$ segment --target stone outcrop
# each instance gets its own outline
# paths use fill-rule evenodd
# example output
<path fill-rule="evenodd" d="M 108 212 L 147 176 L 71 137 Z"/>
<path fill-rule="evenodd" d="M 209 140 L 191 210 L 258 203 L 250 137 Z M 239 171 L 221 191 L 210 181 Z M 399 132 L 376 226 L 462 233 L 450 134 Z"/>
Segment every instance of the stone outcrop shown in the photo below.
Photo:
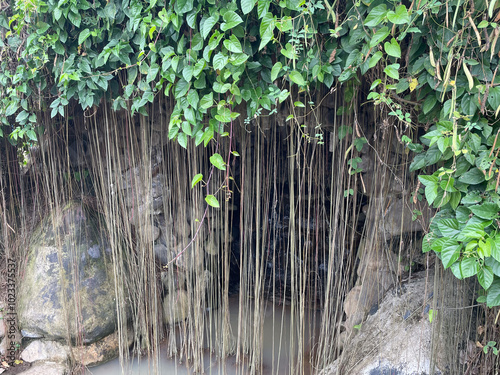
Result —
<path fill-rule="evenodd" d="M 348 374 L 366 375 L 391 373 L 392 374 L 419 375 L 431 373 L 431 352 L 432 324 L 429 320 L 428 312 L 432 305 L 433 277 L 425 278 L 425 274 L 420 274 L 399 289 L 394 288 L 389 291 L 379 305 L 371 311 L 366 320 L 360 325 L 359 329 L 355 329 L 345 343 L 343 355 L 335 361 L 332 365 L 320 372 L 321 375 Z"/>
<path fill-rule="evenodd" d="M 24 276 L 20 281 L 18 309 L 19 325 L 25 337 L 43 337 L 51 339 L 65 339 L 69 336 L 74 341 L 80 340 L 84 343 L 91 343 L 113 332 L 117 327 L 114 284 L 110 251 L 98 218 L 79 204 L 70 203 L 60 211 L 44 219 L 35 231 L 31 239 Z"/>

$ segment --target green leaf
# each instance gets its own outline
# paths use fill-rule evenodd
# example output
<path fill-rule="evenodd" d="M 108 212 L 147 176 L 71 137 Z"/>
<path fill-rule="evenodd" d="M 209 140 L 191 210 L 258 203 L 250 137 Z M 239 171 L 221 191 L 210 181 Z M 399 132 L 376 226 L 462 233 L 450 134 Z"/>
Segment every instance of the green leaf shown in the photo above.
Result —
<path fill-rule="evenodd" d="M 290 80 L 300 86 L 305 86 L 306 84 L 306 82 L 299 71 L 295 70 L 294 70 L 289 73 Z"/>
<path fill-rule="evenodd" d="M 492 108 L 494 110 L 498 110 L 496 109 L 500 107 L 500 87 L 496 86 L 497 87 L 490 87 L 489 91 L 488 92 L 488 102 Z"/>
<path fill-rule="evenodd" d="M 458 180 L 463 183 L 465 183 L 471 185 L 475 185 L 481 183 L 485 180 L 485 177 L 483 173 L 477 168 L 472 168 L 472 169 L 462 175 Z"/>
<path fill-rule="evenodd" d="M 489 267 L 492 270 L 493 274 L 500 277 L 500 262 L 495 259 L 491 257 L 485 259 L 485 265 Z"/>
<path fill-rule="evenodd" d="M 426 199 L 429 205 L 432 205 L 433 201 L 434 202 L 438 195 L 438 185 L 436 184 L 428 184 L 425 188 L 425 193 Z"/>
<path fill-rule="evenodd" d="M 459 268 L 461 277 L 462 279 L 470 277 L 476 275 L 478 272 L 478 263 L 476 258 L 475 257 L 472 257 L 464 259 L 459 263 Z"/>
<path fill-rule="evenodd" d="M 186 134 L 179 132 L 177 136 L 177 141 L 179 145 L 185 149 L 187 148 L 187 138 Z"/>
<path fill-rule="evenodd" d="M 217 22 L 218 20 L 218 15 L 217 17 L 213 15 L 212 16 L 207 18 L 203 24 L 201 32 L 203 39 L 206 39 L 212 29 Z"/>
<path fill-rule="evenodd" d="M 80 27 L 81 19 L 81 15 L 77 12 L 70 11 L 68 14 L 68 18 L 73 25 L 79 28 Z"/>
<path fill-rule="evenodd" d="M 259 30 L 260 34 L 261 40 L 258 51 L 262 50 L 273 37 L 274 36 L 273 32 L 275 27 L 275 20 L 273 15 L 271 12 L 267 12 L 269 13 L 266 13 L 261 22 Z"/>
<path fill-rule="evenodd" d="M 282 63 L 280 62 L 276 62 L 273 66 L 271 70 L 271 81 L 275 81 L 277 78 L 282 68 Z"/>
<path fill-rule="evenodd" d="M 369 64 L 369 68 L 372 68 L 377 65 L 378 61 L 382 58 L 383 54 L 381 51 L 377 51 L 370 59 Z"/>
<path fill-rule="evenodd" d="M 215 116 L 216 117 L 214 118 L 223 123 L 227 123 L 231 121 L 231 110 L 228 108 L 224 107 L 220 109 Z"/>
<path fill-rule="evenodd" d="M 410 17 L 407 10 L 405 5 L 399 5 L 396 10 L 396 12 L 392 11 L 387 12 L 387 17 L 389 21 L 395 24 L 406 24 L 410 23 Z"/>
<path fill-rule="evenodd" d="M 202 182 L 203 176 L 203 174 L 196 174 L 193 178 L 191 184 L 191 188 L 195 188 L 193 187 L 196 186 L 201 180 Z"/>
<path fill-rule="evenodd" d="M 189 89 L 190 85 L 184 78 L 181 78 L 177 83 L 175 86 L 174 92 L 174 96 L 177 100 L 178 99 L 186 95 Z"/>
<path fill-rule="evenodd" d="M 443 244 L 441 252 L 441 258 L 444 268 L 447 269 L 459 258 L 462 247 L 456 240 L 451 239 L 447 239 Z"/>
<path fill-rule="evenodd" d="M 210 161 L 212 165 L 221 170 L 226 170 L 226 165 L 221 155 L 217 153 L 215 153 L 210 157 Z"/>
<path fill-rule="evenodd" d="M 460 233 L 459 241 L 460 240 L 464 239 L 464 241 L 472 239 L 479 239 L 484 237 L 485 233 L 484 228 L 481 224 L 477 223 L 472 223 L 474 224 L 469 224 L 465 226 Z"/>
<path fill-rule="evenodd" d="M 205 202 L 206 200 L 207 204 L 211 206 L 211 207 L 218 208 L 220 207 L 219 203 L 216 197 L 212 195 L 208 195 L 205 198 Z"/>
<path fill-rule="evenodd" d="M 371 48 L 375 47 L 376 46 L 386 38 L 390 33 L 389 28 L 385 26 L 376 31 L 376 32 L 371 39 L 369 44 Z"/>
<path fill-rule="evenodd" d="M 469 209 L 477 216 L 483 219 L 487 220 L 491 220 L 497 217 L 499 209 L 498 210 L 498 205 L 494 203 L 488 203 L 488 202 L 480 205 L 470 206 Z"/>
<path fill-rule="evenodd" d="M 36 143 L 37 139 L 37 136 L 34 130 L 30 129 L 29 128 L 26 132 L 26 134 L 30 140 L 35 141 Z"/>
<path fill-rule="evenodd" d="M 365 20 L 365 26 L 370 27 L 374 27 L 380 24 L 386 16 L 387 14 L 387 7 L 384 3 L 373 8 L 368 15 Z"/>
<path fill-rule="evenodd" d="M 418 178 L 421 183 L 425 186 L 427 186 L 430 184 L 436 184 L 436 186 L 438 182 L 438 178 L 436 176 L 430 175 L 419 175 Z"/>
<path fill-rule="evenodd" d="M 243 13 L 245 15 L 251 12 L 255 5 L 256 1 L 254 0 L 241 0 L 241 9 Z"/>
<path fill-rule="evenodd" d="M 481 286 L 486 290 L 488 290 L 492 284 L 494 279 L 494 275 L 492 271 L 489 267 L 485 266 L 483 268 L 478 271 L 478 280 Z"/>
<path fill-rule="evenodd" d="M 487 306 L 491 308 L 492 307 L 499 306 L 500 304 L 500 279 L 498 278 L 494 278 L 494 280 L 490 286 L 488 290 L 487 299 Z"/>
<path fill-rule="evenodd" d="M 224 31 L 231 29 L 243 22 L 243 21 L 240 16 L 233 11 L 228 11 L 224 14 L 223 18 L 225 22 L 221 24 L 221 30 Z"/>
<path fill-rule="evenodd" d="M 219 70 L 221 70 L 225 67 L 228 62 L 228 57 L 221 52 L 219 52 L 214 56 L 213 61 L 213 65 L 214 69 Z"/>
<path fill-rule="evenodd" d="M 430 251 L 431 249 L 431 242 L 433 237 L 433 233 L 432 232 L 428 232 L 424 237 L 422 241 L 422 252 L 425 253 Z"/>
<path fill-rule="evenodd" d="M 459 224 L 458 220 L 457 220 L 453 218 L 444 218 L 446 219 L 441 219 L 437 224 L 439 231 L 444 235 L 442 236 L 453 238 L 458 234 L 460 233 Z"/>
<path fill-rule="evenodd" d="M 78 44 L 80 45 L 85 42 L 85 41 L 90 35 L 91 34 L 89 29 L 85 29 L 81 32 L 80 33 L 78 39 Z"/>
<path fill-rule="evenodd" d="M 423 104 L 422 109 L 424 113 L 425 114 L 429 113 L 434 107 L 437 102 L 437 100 L 436 96 L 432 91 L 426 98 Z"/>
<path fill-rule="evenodd" d="M 385 42 L 384 47 L 385 50 L 388 55 L 391 56 L 398 58 L 402 57 L 401 56 L 401 49 L 398 43 L 395 38 L 392 38 L 390 44 L 389 42 Z"/>
<path fill-rule="evenodd" d="M 202 109 L 206 109 L 210 108 L 213 104 L 213 92 L 210 92 L 202 97 L 200 101 L 200 108 Z"/>
<path fill-rule="evenodd" d="M 235 35 L 231 35 L 229 40 L 225 39 L 223 43 L 224 45 L 228 50 L 229 51 L 235 53 L 242 53 L 242 47 L 240 42 Z"/>
<path fill-rule="evenodd" d="M 390 77 L 396 80 L 399 80 L 399 72 L 400 64 L 391 64 L 384 69 L 384 72 Z"/>

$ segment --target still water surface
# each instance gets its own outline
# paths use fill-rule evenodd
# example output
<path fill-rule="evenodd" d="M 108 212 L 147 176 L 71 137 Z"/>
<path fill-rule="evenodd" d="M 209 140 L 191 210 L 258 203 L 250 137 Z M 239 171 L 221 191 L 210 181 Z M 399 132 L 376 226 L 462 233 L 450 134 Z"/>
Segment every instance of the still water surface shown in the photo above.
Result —
<path fill-rule="evenodd" d="M 265 318 L 262 333 L 262 353 L 263 363 L 262 370 L 255 373 L 265 375 L 271 374 L 278 375 L 296 373 L 306 374 L 313 373 L 310 368 L 310 349 L 314 340 L 308 328 L 302 335 L 305 342 L 306 352 L 303 357 L 304 367 L 304 372 L 290 368 L 290 351 L 294 352 L 292 360 L 297 361 L 297 351 L 289 348 L 297 343 L 298 334 L 291 326 L 291 312 L 289 306 L 280 306 L 267 302 L 265 308 Z M 155 369 L 151 360 L 135 358 L 124 373 L 136 375 L 165 374 L 195 374 L 193 370 L 189 368 L 189 363 L 179 361 L 174 358 L 168 358 L 166 344 L 162 344 L 160 354 L 159 369 Z M 237 375 L 250 374 L 250 369 L 242 363 L 236 363 L 236 356 L 231 356 L 220 362 L 216 356 L 206 349 L 204 359 L 205 374 Z M 119 359 L 116 359 L 105 364 L 88 369 L 86 375 L 122 375 Z M 229 299 L 230 318 L 233 335 L 236 336 L 238 332 L 238 296 L 234 296 Z M 312 330 L 317 336 L 317 329 Z M 253 304 L 249 307 L 253 310 Z M 292 318 L 296 321 L 297 317 Z"/>

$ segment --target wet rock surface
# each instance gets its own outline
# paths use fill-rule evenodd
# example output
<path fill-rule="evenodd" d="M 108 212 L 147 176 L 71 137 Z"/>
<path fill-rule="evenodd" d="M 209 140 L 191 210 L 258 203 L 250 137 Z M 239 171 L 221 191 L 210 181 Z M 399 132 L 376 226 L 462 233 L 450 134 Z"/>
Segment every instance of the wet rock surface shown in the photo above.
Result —
<path fill-rule="evenodd" d="M 31 239 L 24 276 L 20 281 L 18 309 L 19 325 L 26 337 L 42 337 L 54 339 L 67 338 L 69 333 L 72 340 L 82 339 L 84 343 L 91 343 L 113 332 L 116 328 L 115 292 L 109 246 L 97 217 L 79 204 L 70 203 L 58 213 L 44 219 L 35 231 Z"/>

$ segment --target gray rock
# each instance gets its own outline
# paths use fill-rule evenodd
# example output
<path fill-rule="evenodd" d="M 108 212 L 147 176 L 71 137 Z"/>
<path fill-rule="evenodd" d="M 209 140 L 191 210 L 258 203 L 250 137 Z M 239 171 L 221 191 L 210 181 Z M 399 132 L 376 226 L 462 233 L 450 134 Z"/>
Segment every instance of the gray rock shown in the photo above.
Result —
<path fill-rule="evenodd" d="M 21 360 L 28 362 L 42 361 L 61 362 L 67 362 L 69 355 L 69 347 L 58 342 L 54 341 L 49 341 L 35 340 L 28 345 L 21 353 Z"/>
<path fill-rule="evenodd" d="M 431 349 L 432 327 L 427 315 L 422 313 L 427 305 L 432 302 L 429 296 L 429 290 L 433 284 L 433 278 L 425 279 L 425 271 L 403 287 L 399 292 L 389 291 L 374 314 L 369 316 L 362 324 L 358 332 L 354 332 L 348 339 L 342 355 L 331 365 L 319 372 L 320 375 L 349 374 L 367 375 L 380 374 L 393 374 L 418 375 L 431 373 Z"/>
<path fill-rule="evenodd" d="M 32 367 L 26 371 L 22 372 L 22 375 L 65 375 L 70 373 L 69 369 L 66 365 L 59 363 L 44 362 L 40 362 L 32 365 Z"/>
<path fill-rule="evenodd" d="M 77 346 L 72 349 L 75 359 L 78 363 L 88 367 L 96 366 L 107 362 L 119 356 L 119 339 L 118 332 L 115 332 L 96 342 L 88 345 Z M 133 332 L 129 331 L 128 330 L 127 335 L 128 346 L 132 345 L 133 337 Z"/>
<path fill-rule="evenodd" d="M 165 297 L 163 304 L 164 320 L 167 325 L 172 325 L 183 321 L 187 318 L 189 311 L 189 297 L 186 291 L 182 290 L 177 290 L 170 293 L 168 293 Z"/>
<path fill-rule="evenodd" d="M 32 235 L 23 279 L 20 283 L 18 298 L 18 313 L 19 325 L 25 336 L 32 337 L 43 336 L 50 339 L 68 338 L 68 326 L 71 339 L 83 338 L 83 343 L 91 343 L 113 332 L 117 323 L 111 253 L 96 216 L 86 210 L 76 203 L 70 203 L 60 212 L 44 219 Z"/>

